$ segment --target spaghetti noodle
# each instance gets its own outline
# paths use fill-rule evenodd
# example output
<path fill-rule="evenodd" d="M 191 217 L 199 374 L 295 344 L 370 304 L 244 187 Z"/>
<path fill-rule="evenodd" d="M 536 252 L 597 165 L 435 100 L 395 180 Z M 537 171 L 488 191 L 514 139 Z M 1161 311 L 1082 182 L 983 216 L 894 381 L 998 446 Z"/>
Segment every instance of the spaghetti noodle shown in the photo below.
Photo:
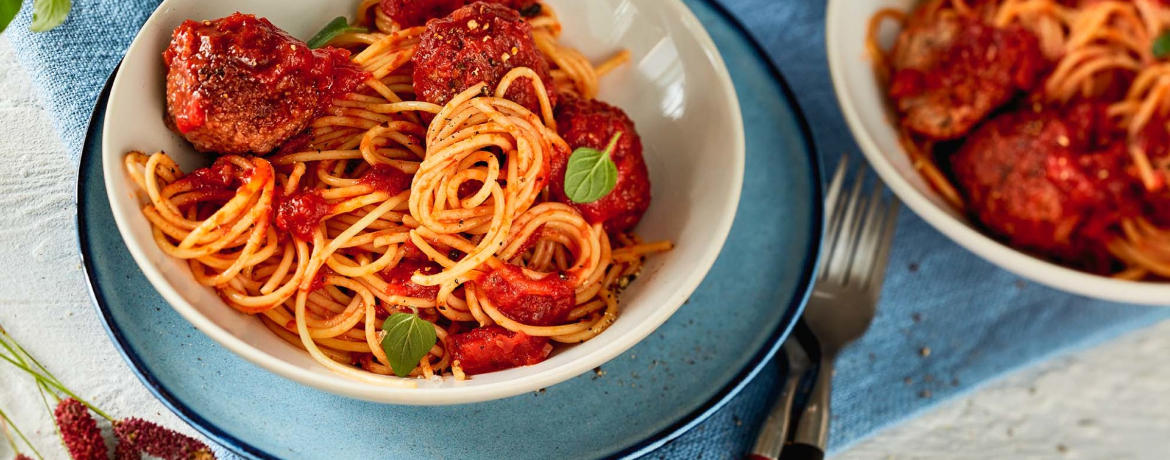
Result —
<path fill-rule="evenodd" d="M 639 273 L 643 256 L 672 249 L 669 242 L 646 243 L 630 232 L 608 232 L 601 222 L 589 222 L 573 204 L 550 199 L 550 165 L 572 149 L 558 133 L 556 114 L 540 75 L 532 67 L 512 67 L 493 88 L 484 81 L 461 91 L 443 105 L 417 99 L 412 62 L 429 26 L 402 28 L 372 0 L 364 0 L 357 9 L 357 24 L 373 24 L 373 30 L 338 34 L 328 44 L 355 51 L 350 60 L 368 76 L 356 90 L 333 98 L 305 133 L 288 141 L 271 156 L 223 155 L 212 166 L 184 175 L 166 153 L 126 155 L 125 167 L 148 198 L 142 212 L 152 224 L 156 242 L 167 255 L 187 261 L 194 277 L 238 311 L 258 316 L 273 333 L 306 351 L 327 368 L 357 380 L 389 385 L 410 384 L 396 377 L 382 344 L 381 324 L 391 313 L 414 313 L 434 326 L 438 340 L 408 375 L 427 378 L 444 374 L 461 380 L 465 375 L 542 361 L 553 343 L 579 343 L 600 335 L 620 314 L 617 294 Z M 548 6 L 528 20 L 536 47 L 550 65 L 556 92 L 582 98 L 595 97 L 601 77 L 629 59 L 625 51 L 597 67 L 574 49 L 556 41 L 562 26 Z M 488 356 L 488 364 L 459 362 L 460 340 L 486 340 L 491 347 L 506 344 L 531 356 Z M 516 87 L 536 95 L 538 110 L 533 111 L 508 97 Z"/>

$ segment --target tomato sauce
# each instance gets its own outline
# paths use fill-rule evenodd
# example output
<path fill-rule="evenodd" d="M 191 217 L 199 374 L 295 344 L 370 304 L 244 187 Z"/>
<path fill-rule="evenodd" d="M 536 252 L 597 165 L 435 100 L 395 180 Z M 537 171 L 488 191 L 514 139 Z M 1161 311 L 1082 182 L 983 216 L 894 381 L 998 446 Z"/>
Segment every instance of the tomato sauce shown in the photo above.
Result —
<path fill-rule="evenodd" d="M 235 185 L 238 184 L 235 167 L 232 163 L 224 158 L 219 158 L 211 166 L 197 169 L 186 175 L 180 180 L 190 184 L 192 190 L 199 191 L 217 192 L 226 191 L 234 191 Z"/>
<path fill-rule="evenodd" d="M 393 166 L 381 164 L 375 165 L 357 181 L 360 183 L 371 186 L 376 191 L 380 191 L 385 192 L 391 195 L 396 195 L 401 192 L 410 188 L 412 180 L 412 176 Z"/>
<path fill-rule="evenodd" d="M 530 336 L 521 332 L 514 332 L 496 325 L 474 329 L 466 333 L 450 335 L 452 358 L 458 361 L 463 372 L 468 375 L 473 375 L 540 363 L 546 358 L 551 350 L 547 338 Z"/>
<path fill-rule="evenodd" d="M 548 274 L 539 279 L 529 278 L 518 266 L 505 264 L 479 279 L 479 284 L 492 304 L 503 314 L 509 318 L 527 325 L 547 326 L 565 323 L 570 312 L 575 306 L 575 290 L 558 274 Z"/>
<path fill-rule="evenodd" d="M 442 270 L 441 266 L 434 262 L 403 258 L 398 264 L 379 273 L 380 277 L 388 283 L 386 291 L 391 295 L 428 299 L 435 299 L 441 286 L 422 286 L 411 281 L 411 277 L 417 272 L 427 275 L 437 274 Z"/>
<path fill-rule="evenodd" d="M 332 212 L 333 207 L 315 190 L 305 191 L 283 197 L 279 197 L 276 204 L 275 225 L 280 229 L 290 233 L 302 241 L 311 242 L 323 219 Z"/>

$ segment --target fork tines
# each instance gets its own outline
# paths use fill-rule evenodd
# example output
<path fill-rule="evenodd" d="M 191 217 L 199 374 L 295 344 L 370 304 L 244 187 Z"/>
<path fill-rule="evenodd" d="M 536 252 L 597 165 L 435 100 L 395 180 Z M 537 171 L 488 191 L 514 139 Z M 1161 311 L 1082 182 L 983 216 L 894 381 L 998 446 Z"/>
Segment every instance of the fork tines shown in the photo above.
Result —
<path fill-rule="evenodd" d="M 843 189 L 851 166 L 846 154 L 841 160 L 830 184 L 826 197 L 826 220 L 818 283 L 826 282 L 858 289 L 877 289 L 881 286 L 869 286 L 872 280 L 884 279 L 878 271 L 883 270 L 889 247 L 887 235 L 893 232 L 897 214 L 898 200 L 886 192 L 883 184 L 875 176 L 870 194 L 863 194 L 867 177 L 868 166 L 863 163 L 857 167 L 848 193 Z"/>

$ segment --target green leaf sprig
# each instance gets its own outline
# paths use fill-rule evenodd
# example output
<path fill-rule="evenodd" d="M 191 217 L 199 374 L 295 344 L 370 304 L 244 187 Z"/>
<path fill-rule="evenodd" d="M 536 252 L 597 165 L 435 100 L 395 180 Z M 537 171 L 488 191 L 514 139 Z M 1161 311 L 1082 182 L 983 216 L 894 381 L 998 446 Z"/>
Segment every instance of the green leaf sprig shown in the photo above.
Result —
<path fill-rule="evenodd" d="M 615 187 L 618 174 L 616 165 L 611 155 L 623 133 L 619 131 L 612 138 L 604 151 L 583 147 L 577 149 L 571 154 L 566 168 L 564 190 L 567 197 L 575 203 L 592 203 L 608 195 Z"/>
<path fill-rule="evenodd" d="M 30 27 L 33 32 L 42 32 L 50 30 L 58 26 L 64 22 L 70 11 L 72 6 L 70 0 L 35 0 L 33 8 L 33 17 Z"/>
<path fill-rule="evenodd" d="M 1154 41 L 1152 47 L 1152 54 L 1157 59 L 1163 59 L 1170 56 L 1170 32 L 1165 32 L 1158 36 Z"/>
<path fill-rule="evenodd" d="M 0 31 L 1 33 L 15 17 L 19 11 L 23 0 L 0 0 Z"/>
<path fill-rule="evenodd" d="M 307 42 L 308 46 L 313 49 L 321 48 L 334 38 L 341 34 L 355 32 L 364 33 L 369 32 L 367 28 L 350 26 L 345 17 L 337 17 L 332 20 L 322 29 Z"/>
<path fill-rule="evenodd" d="M 71 0 L 35 0 L 33 4 L 33 16 L 30 29 L 35 32 L 42 32 L 50 30 L 63 23 L 71 10 Z M 0 32 L 4 31 L 18 13 L 24 0 L 0 0 Z"/>
<path fill-rule="evenodd" d="M 387 318 L 382 327 L 386 333 L 381 342 L 382 347 L 395 374 L 400 377 L 407 377 L 427 354 L 436 342 L 437 335 L 433 324 L 412 313 L 395 313 Z"/>

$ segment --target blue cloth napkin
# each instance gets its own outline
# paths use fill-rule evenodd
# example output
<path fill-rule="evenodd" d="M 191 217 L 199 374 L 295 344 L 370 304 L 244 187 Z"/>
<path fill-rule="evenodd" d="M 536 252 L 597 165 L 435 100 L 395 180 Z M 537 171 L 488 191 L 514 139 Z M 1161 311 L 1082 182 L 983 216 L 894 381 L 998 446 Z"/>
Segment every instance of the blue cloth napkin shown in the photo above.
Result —
<path fill-rule="evenodd" d="M 841 356 L 834 384 L 831 448 L 837 452 L 881 429 L 949 399 L 969 392 L 997 376 L 1061 352 L 1083 348 L 1170 317 L 1170 309 L 1118 305 L 1069 295 L 1025 281 L 972 255 L 945 238 L 912 213 L 903 212 L 900 221 L 887 280 L 878 314 L 867 335 Z M 91 108 L 100 88 L 137 31 L 158 2 L 153 0 L 76 0 L 66 24 L 42 35 L 28 32 L 31 0 L 5 33 L 32 78 L 69 152 L 76 160 Z M 790 82 L 812 126 L 823 164 L 834 165 L 845 152 L 860 156 L 838 108 L 829 79 L 824 49 L 824 3 L 819 1 L 718 0 L 736 15 L 762 44 Z M 650 455 L 654 458 L 740 459 L 749 448 L 770 404 L 780 373 L 773 363 L 746 390 L 706 422 Z"/>

